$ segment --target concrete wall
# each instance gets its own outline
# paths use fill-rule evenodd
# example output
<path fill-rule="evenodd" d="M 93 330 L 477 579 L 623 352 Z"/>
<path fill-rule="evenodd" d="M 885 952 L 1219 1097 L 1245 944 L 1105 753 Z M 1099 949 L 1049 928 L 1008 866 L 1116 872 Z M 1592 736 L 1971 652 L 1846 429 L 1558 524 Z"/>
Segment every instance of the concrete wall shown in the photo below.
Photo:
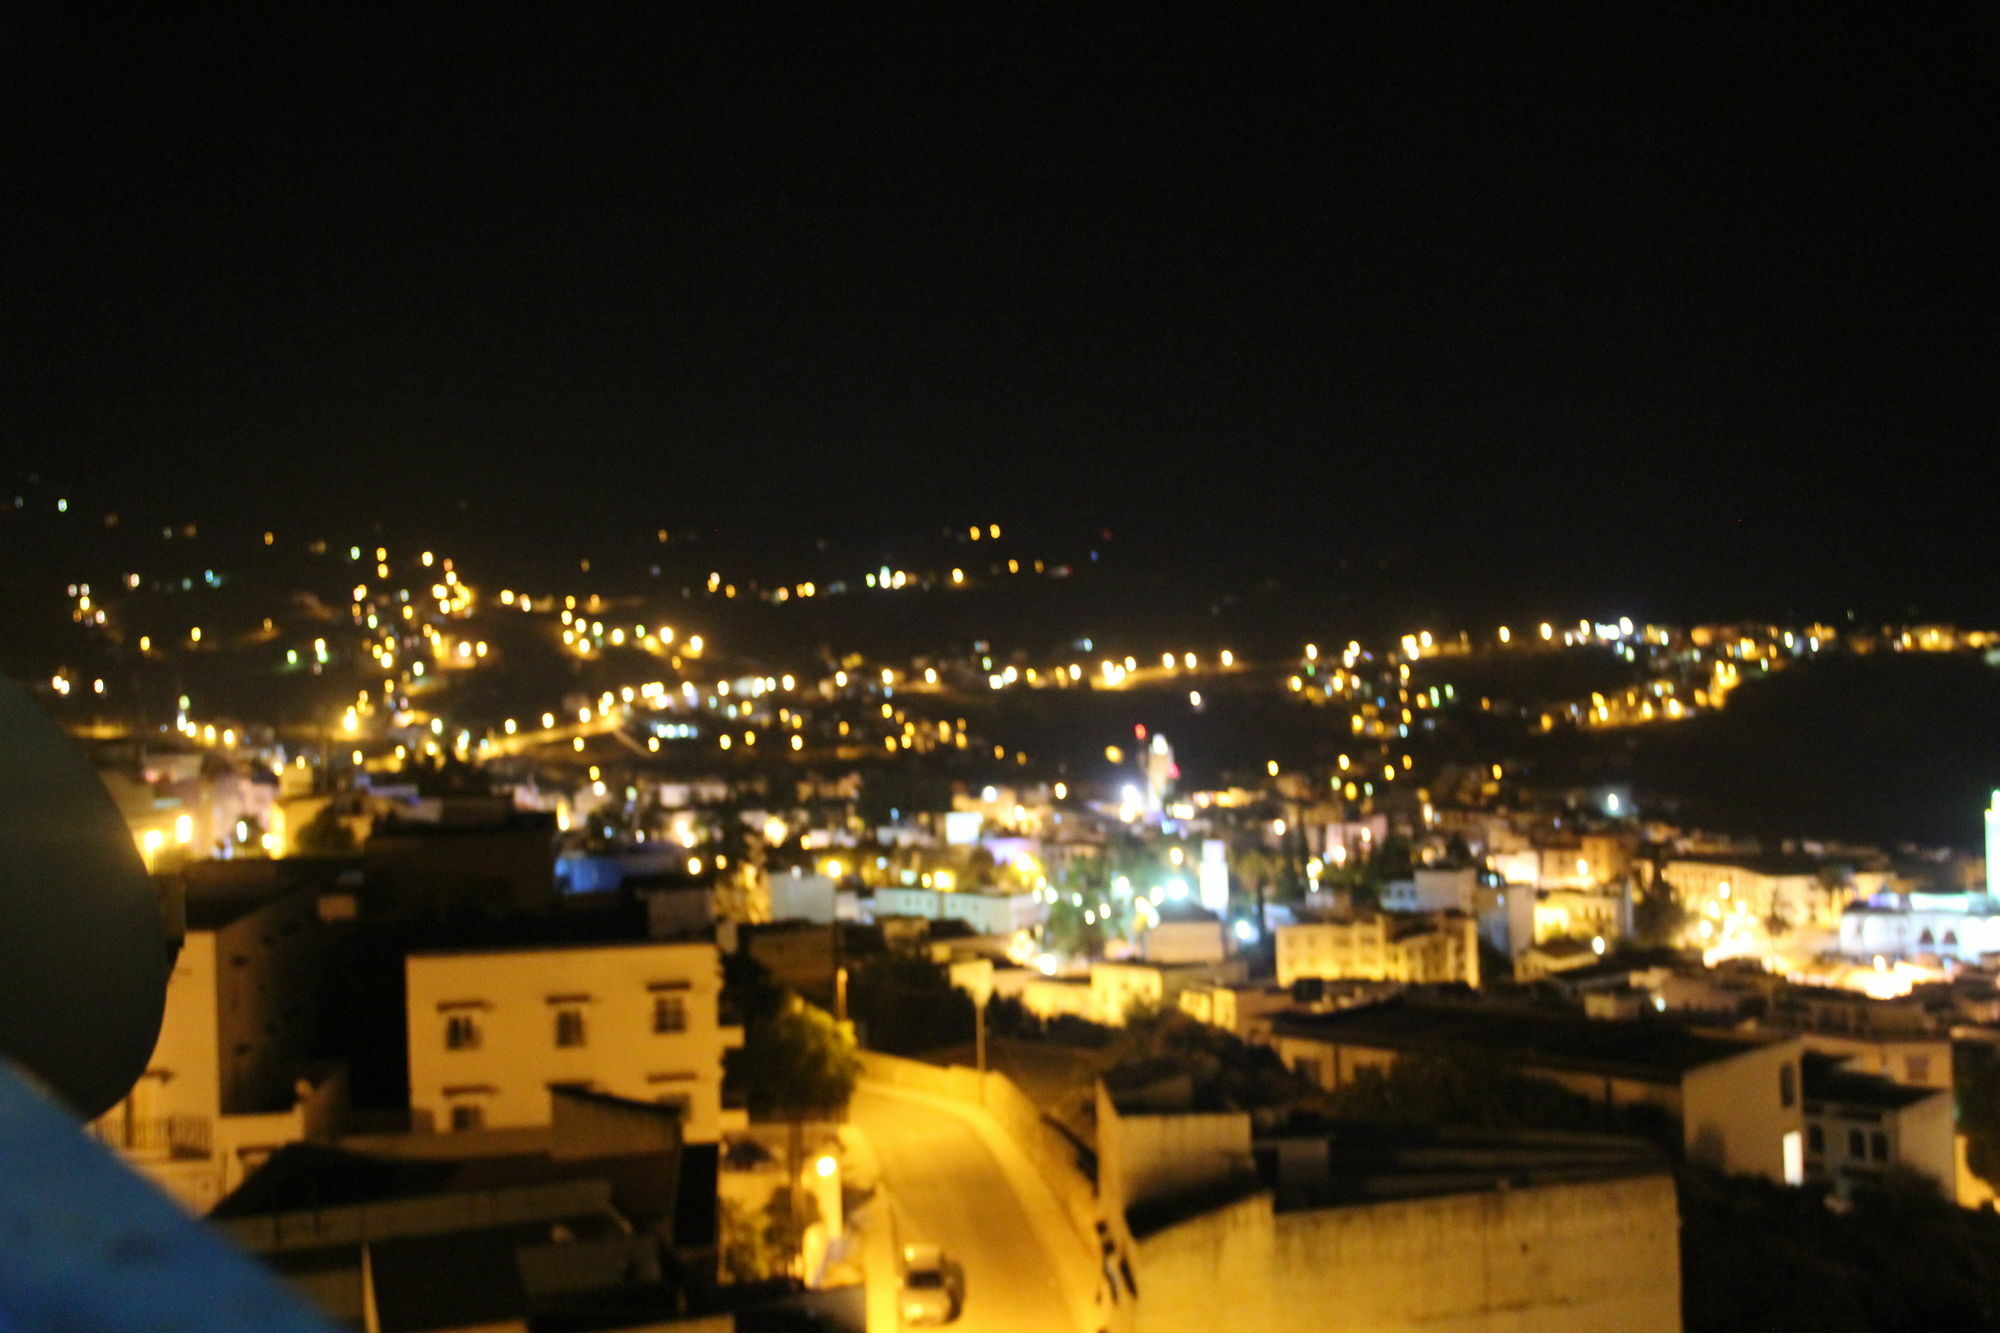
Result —
<path fill-rule="evenodd" d="M 1691 1160 L 1712 1164 L 1729 1173 L 1758 1175 L 1779 1183 L 1800 1183 L 1786 1180 L 1784 1144 L 1787 1135 L 1796 1133 L 1803 1154 L 1804 1117 L 1803 1081 L 1800 1069 L 1801 1043 L 1794 1039 L 1759 1048 L 1688 1072 L 1682 1082 L 1682 1118 L 1685 1150 Z M 1793 1094 L 1790 1107 L 1783 1104 L 1781 1070 L 1789 1068 Z"/>
<path fill-rule="evenodd" d="M 1677 1205 L 1671 1178 L 1663 1174 L 1636 1179 L 1547 1185 L 1504 1191 L 1277 1214 L 1270 1279 L 1274 1328 L 1297 1328 L 1308 1317 L 1316 1328 L 1373 1333 L 1419 1328 L 1429 1333 L 1600 1333 L 1671 1333 L 1681 1327 Z"/>
<path fill-rule="evenodd" d="M 1288 1313 L 1279 1308 L 1273 1280 L 1274 1221 L 1270 1195 L 1259 1193 L 1123 1249 L 1124 1262 L 1130 1266 L 1135 1293 L 1125 1286 L 1122 1270 L 1112 1273 L 1117 1298 L 1109 1307 L 1108 1327 L 1116 1333 L 1192 1333 L 1223 1329 L 1233 1333 L 1286 1333 L 1290 1330 L 1335 1328 L 1344 1292 L 1328 1289 L 1316 1304 Z"/>
<path fill-rule="evenodd" d="M 1096 1087 L 1100 1212 L 1115 1234 L 1123 1234 L 1126 1213 L 1135 1205 L 1196 1188 L 1253 1174 L 1250 1116 L 1241 1112 L 1204 1113 L 1120 1114 L 1101 1080 Z"/>
<path fill-rule="evenodd" d="M 1136 1242 L 1111 1218 L 1131 1284 L 1115 1261 L 1107 1277 L 1116 1293 L 1105 1322 L 1116 1333 L 1191 1333 L 1219 1329 L 1258 1333 L 1307 1328 L 1356 1333 L 1600 1333 L 1675 1333 L 1681 1327 L 1677 1206 L 1671 1177 L 1663 1173 L 1630 1179 L 1571 1183 L 1275 1213 L 1270 1193 L 1260 1191 L 1207 1209 Z M 1107 1206 L 1130 1164 L 1117 1163 L 1119 1151 L 1149 1125 L 1175 1117 L 1104 1117 L 1100 1124 L 1115 1126 L 1104 1141 Z"/>
<path fill-rule="evenodd" d="M 498 1128 L 549 1124 L 551 1084 L 572 1084 L 641 1101 L 685 1100 L 687 1142 L 717 1142 L 726 1126 L 721 1106 L 721 1064 L 724 1050 L 741 1043 L 741 1030 L 719 1024 L 720 964 L 715 945 L 704 942 L 631 944 L 414 955 L 405 963 L 412 1110 L 418 1121 L 447 1129 L 454 1104 L 478 1105 L 485 1125 Z M 657 995 L 678 995 L 685 1005 L 686 1027 L 676 1034 L 654 1032 L 654 1002 Z M 446 1046 L 447 1020 L 455 1014 L 470 1017 L 479 1029 L 476 1048 L 452 1050 Z M 566 1047 L 556 1045 L 557 1012 L 568 1008 L 583 1015 L 584 1044 Z"/>

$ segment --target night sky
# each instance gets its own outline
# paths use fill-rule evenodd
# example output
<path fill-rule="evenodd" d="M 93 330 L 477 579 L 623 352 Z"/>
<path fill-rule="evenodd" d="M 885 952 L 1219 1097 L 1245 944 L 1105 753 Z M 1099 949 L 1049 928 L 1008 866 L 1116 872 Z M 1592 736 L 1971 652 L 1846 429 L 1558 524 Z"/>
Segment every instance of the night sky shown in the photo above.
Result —
<path fill-rule="evenodd" d="M 1118 6 L 1082 19 L 1048 8 L 714 9 L 691 19 L 640 5 L 499 21 L 485 11 L 72 15 L 63 7 L 0 9 L 0 458 L 129 503 L 310 521 L 377 515 L 463 526 L 487 541 L 570 541 L 653 522 L 852 535 L 989 520 L 1045 531 L 1115 526 L 1147 558 L 1315 580 L 1386 558 L 1472 599 L 1556 593 L 1683 615 L 1867 607 L 1993 618 L 2000 554 L 1989 469 L 1996 453 L 1995 117 L 2000 10 L 1400 6 L 1193 11 Z"/>

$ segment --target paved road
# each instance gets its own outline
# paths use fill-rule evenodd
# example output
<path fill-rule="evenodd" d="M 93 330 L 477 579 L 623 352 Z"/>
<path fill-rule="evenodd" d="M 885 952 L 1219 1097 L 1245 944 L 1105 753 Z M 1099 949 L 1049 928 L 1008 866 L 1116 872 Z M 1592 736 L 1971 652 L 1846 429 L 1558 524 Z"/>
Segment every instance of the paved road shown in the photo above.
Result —
<path fill-rule="evenodd" d="M 1058 1283 L 1055 1261 L 991 1152 L 964 1119 L 933 1103 L 865 1086 L 852 1098 L 851 1117 L 873 1145 L 890 1201 L 897 1243 L 937 1243 L 963 1266 L 966 1295 L 957 1329 L 967 1333 L 1068 1333 L 1073 1327 L 1071 1310 Z"/>

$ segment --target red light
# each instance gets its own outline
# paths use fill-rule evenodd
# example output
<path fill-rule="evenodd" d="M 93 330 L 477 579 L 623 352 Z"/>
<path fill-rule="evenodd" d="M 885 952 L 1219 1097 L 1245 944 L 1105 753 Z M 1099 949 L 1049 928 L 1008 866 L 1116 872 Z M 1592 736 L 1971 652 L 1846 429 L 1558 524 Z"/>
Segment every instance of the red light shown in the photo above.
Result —
<path fill-rule="evenodd" d="M 1140 740 L 1145 740 L 1147 736 L 1147 728 L 1142 724 L 1135 724 L 1134 729 L 1135 737 Z"/>

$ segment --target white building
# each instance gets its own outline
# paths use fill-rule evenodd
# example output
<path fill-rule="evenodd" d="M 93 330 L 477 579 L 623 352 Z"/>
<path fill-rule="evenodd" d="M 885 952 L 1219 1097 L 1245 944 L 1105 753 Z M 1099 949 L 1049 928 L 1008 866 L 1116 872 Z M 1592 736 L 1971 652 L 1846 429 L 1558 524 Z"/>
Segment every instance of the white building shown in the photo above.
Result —
<path fill-rule="evenodd" d="M 1985 813 L 1987 894 L 2000 899 L 2000 788 L 1992 793 L 1992 803 Z"/>
<path fill-rule="evenodd" d="M 416 1120 L 438 1129 L 547 1126 L 551 1116 L 550 1088 L 573 1087 L 683 1108 L 685 1140 L 708 1144 L 747 1122 L 741 1112 L 725 1112 L 721 1097 L 723 1053 L 742 1043 L 742 1029 L 722 1022 L 720 956 L 712 942 L 609 943 L 415 954 L 405 962 L 411 1107 Z"/>
<path fill-rule="evenodd" d="M 1841 916 L 1839 929 L 1840 953 L 1864 961 L 1880 956 L 1890 960 L 1906 960 L 1925 955 L 1967 963 L 1978 962 L 1984 954 L 2000 952 L 2000 901 L 1988 895 L 1914 893 L 1898 898 L 1879 898 L 1849 907 Z"/>
<path fill-rule="evenodd" d="M 1789 927 L 1812 926 L 1834 929 L 1848 892 L 1830 888 L 1821 880 L 1817 864 L 1802 858 L 1690 858 L 1667 860 L 1660 874 L 1690 918 L 1718 923 L 1732 916 L 1744 916 L 1755 922 L 1781 917 Z"/>
<path fill-rule="evenodd" d="M 774 921 L 802 920 L 824 925 L 832 922 L 835 918 L 837 885 L 832 877 L 814 872 L 804 872 L 794 867 L 769 875 L 770 919 Z"/>
<path fill-rule="evenodd" d="M 319 925 L 312 888 L 272 897 L 197 899 L 188 904 L 189 928 L 169 978 L 159 1037 L 145 1070 L 124 1100 L 92 1124 L 92 1131 L 189 1209 L 203 1214 L 283 1145 L 330 1132 L 345 1090 L 338 1072 L 307 1069 L 301 1058 L 309 1046 Z"/>
<path fill-rule="evenodd" d="M 1144 959 L 1154 963 L 1220 963 L 1227 955 L 1228 949 L 1223 922 L 1207 912 L 1172 915 L 1146 930 L 1141 940 L 1141 952 Z"/>
<path fill-rule="evenodd" d="M 1045 907 L 1033 893 L 1010 894 L 975 891 L 949 891 L 904 887 L 878 887 L 874 892 L 874 917 L 905 916 L 966 921 L 978 934 L 1002 936 L 1033 928 L 1044 919 Z"/>
<path fill-rule="evenodd" d="M 1381 904 L 1386 910 L 1404 912 L 1429 912 L 1454 911 L 1472 915 L 1475 911 L 1478 886 L 1476 869 L 1468 866 L 1452 868 L 1419 867 L 1414 871 L 1412 879 L 1393 881 L 1387 884 Z"/>

